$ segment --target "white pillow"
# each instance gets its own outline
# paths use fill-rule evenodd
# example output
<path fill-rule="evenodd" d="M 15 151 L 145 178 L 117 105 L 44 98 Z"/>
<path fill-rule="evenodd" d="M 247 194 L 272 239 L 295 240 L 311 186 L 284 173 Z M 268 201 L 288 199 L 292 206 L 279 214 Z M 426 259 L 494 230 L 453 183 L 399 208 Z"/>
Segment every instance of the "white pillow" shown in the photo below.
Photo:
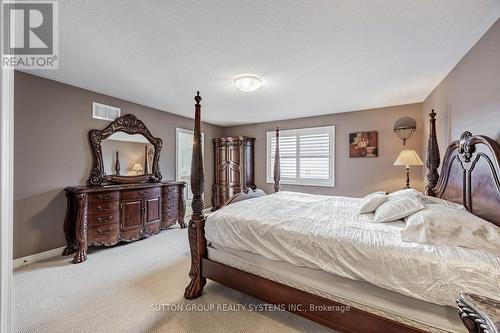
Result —
<path fill-rule="evenodd" d="M 402 195 L 404 196 L 389 197 L 387 201 L 377 208 L 375 212 L 375 216 L 373 222 L 389 222 L 398 220 L 406 217 L 416 212 L 425 208 L 425 206 L 416 198 L 410 196 Z"/>
<path fill-rule="evenodd" d="M 452 202 L 439 198 L 426 195 L 420 192 L 413 189 L 404 189 L 394 192 L 390 193 L 388 196 L 389 199 L 402 196 L 410 196 L 418 199 L 424 204 L 437 204 L 449 206 L 453 206 L 460 209 L 467 210 L 463 205 Z"/>
<path fill-rule="evenodd" d="M 389 198 L 393 198 L 403 196 L 419 197 L 423 195 L 422 193 L 417 191 L 414 189 L 404 189 L 394 192 L 390 193 L 388 196 Z"/>
<path fill-rule="evenodd" d="M 381 204 L 385 202 L 387 196 L 385 191 L 380 191 L 369 194 L 362 199 L 360 203 L 359 214 L 373 213 Z"/>
<path fill-rule="evenodd" d="M 451 206 L 462 210 L 467 210 L 463 205 L 445 200 L 440 198 L 428 196 L 422 194 L 420 197 L 422 202 L 426 205 L 431 204 L 435 204 L 447 206 Z"/>
<path fill-rule="evenodd" d="M 491 250 L 500 252 L 500 228 L 491 223 L 476 216 L 465 210 L 452 206 L 448 206 L 437 204 L 428 204 L 425 209 L 405 218 L 406 228 L 400 231 L 401 237 L 403 241 L 410 242 L 427 243 L 436 245 L 453 246 L 459 246 L 482 250 Z"/>

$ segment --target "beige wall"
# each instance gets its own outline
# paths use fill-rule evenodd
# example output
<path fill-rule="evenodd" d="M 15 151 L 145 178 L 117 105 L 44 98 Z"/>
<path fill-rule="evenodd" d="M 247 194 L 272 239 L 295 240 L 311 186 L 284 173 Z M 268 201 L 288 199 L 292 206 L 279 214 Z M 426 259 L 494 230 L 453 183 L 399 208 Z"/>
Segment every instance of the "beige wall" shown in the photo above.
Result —
<path fill-rule="evenodd" d="M 431 109 L 435 109 L 437 116 L 437 132 L 441 155 L 443 156 L 448 142 L 459 139 L 461 134 L 466 130 L 474 134 L 480 134 L 489 136 L 500 142 L 500 20 L 498 20 L 478 42 L 461 60 L 447 76 L 426 99 L 423 104 L 423 113 L 426 118 Z"/>
<path fill-rule="evenodd" d="M 154 136 L 161 137 L 164 143 L 160 163 L 163 179 L 173 179 L 175 175 L 175 143 L 176 127 L 192 130 L 193 120 L 64 84 L 19 72 L 15 73 L 15 125 L 14 232 L 14 259 L 55 248 L 65 245 L 62 228 L 66 207 L 63 188 L 67 186 L 85 184 L 91 165 L 91 157 L 86 135 L 91 128 L 104 128 L 109 122 L 91 118 L 92 101 L 108 104 L 122 108 L 122 114 L 132 113 L 144 122 Z M 210 204 L 213 175 L 213 154 L 211 145 L 206 145 L 205 154 L 205 168 L 207 176 L 205 197 Z M 211 142 L 212 138 L 223 136 L 221 127 L 205 124 L 203 128 L 207 142 Z"/>
<path fill-rule="evenodd" d="M 402 148 L 402 142 L 393 132 L 393 124 L 398 118 L 408 116 L 417 120 L 417 130 L 407 142 L 407 146 L 415 150 L 421 155 L 422 149 L 422 132 L 423 122 L 421 104 L 407 105 L 360 111 L 272 122 L 226 128 L 224 131 L 225 135 L 246 135 L 256 138 L 255 147 L 255 169 L 256 185 L 271 194 L 274 185 L 266 183 L 266 132 L 274 130 L 277 124 L 283 130 L 288 129 L 336 125 L 335 188 L 323 187 L 288 185 L 283 185 L 281 190 L 287 190 L 319 194 L 353 196 L 363 196 L 373 191 L 380 190 L 391 191 L 401 189 L 404 185 L 405 178 L 404 167 L 392 166 Z M 360 131 L 372 131 L 378 131 L 379 139 L 379 158 L 348 158 L 349 133 Z M 423 190 L 421 167 L 414 167 L 412 175 L 412 187 Z"/>

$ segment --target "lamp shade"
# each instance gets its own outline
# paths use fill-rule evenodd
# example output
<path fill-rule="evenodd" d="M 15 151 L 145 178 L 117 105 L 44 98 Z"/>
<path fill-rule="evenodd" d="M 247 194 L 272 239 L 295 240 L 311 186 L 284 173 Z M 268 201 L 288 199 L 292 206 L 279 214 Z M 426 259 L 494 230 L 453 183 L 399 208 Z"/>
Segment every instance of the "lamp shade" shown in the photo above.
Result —
<path fill-rule="evenodd" d="M 413 150 L 406 149 L 402 151 L 401 152 L 398 157 L 394 163 L 394 165 L 400 165 L 409 166 L 413 165 L 415 166 L 424 165 L 418 154 Z"/>
<path fill-rule="evenodd" d="M 132 170 L 137 172 L 142 171 L 144 170 L 141 164 L 139 163 L 135 163 L 132 168 Z"/>

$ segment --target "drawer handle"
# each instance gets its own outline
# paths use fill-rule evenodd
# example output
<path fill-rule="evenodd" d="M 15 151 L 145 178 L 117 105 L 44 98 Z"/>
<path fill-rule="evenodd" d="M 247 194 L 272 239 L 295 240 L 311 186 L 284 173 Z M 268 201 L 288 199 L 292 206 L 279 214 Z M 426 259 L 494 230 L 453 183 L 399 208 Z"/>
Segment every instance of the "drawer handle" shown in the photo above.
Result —
<path fill-rule="evenodd" d="M 106 207 L 98 206 L 97 209 L 99 212 L 109 210 L 113 208 L 113 206 L 114 205 L 110 204 Z"/>
<path fill-rule="evenodd" d="M 98 217 L 97 220 L 98 223 L 108 222 L 112 220 L 111 219 L 114 217 L 112 216 L 110 216 L 106 218 Z"/>
<path fill-rule="evenodd" d="M 99 200 L 107 200 L 111 198 L 111 195 L 109 194 L 107 195 L 98 195 L 97 198 Z"/>
<path fill-rule="evenodd" d="M 143 195 L 148 194 L 148 191 L 138 191 L 139 196 L 140 195 Z"/>
<path fill-rule="evenodd" d="M 102 230 L 98 229 L 97 232 L 99 235 L 103 235 L 107 234 L 112 231 L 112 228 L 111 227 L 105 230 Z"/>

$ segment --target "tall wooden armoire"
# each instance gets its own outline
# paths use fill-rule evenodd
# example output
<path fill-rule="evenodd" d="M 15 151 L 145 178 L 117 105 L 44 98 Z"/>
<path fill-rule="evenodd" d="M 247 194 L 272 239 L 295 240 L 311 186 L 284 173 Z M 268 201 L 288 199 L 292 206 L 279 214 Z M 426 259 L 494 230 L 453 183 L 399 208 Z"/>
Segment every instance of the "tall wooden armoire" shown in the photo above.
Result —
<path fill-rule="evenodd" d="M 247 188 L 255 189 L 254 172 L 254 146 L 255 138 L 242 136 L 234 137 L 217 138 L 213 139 L 214 145 L 215 166 L 214 170 L 215 174 L 214 180 L 212 202 L 213 210 L 220 208 L 229 198 L 235 194 L 243 191 Z"/>

